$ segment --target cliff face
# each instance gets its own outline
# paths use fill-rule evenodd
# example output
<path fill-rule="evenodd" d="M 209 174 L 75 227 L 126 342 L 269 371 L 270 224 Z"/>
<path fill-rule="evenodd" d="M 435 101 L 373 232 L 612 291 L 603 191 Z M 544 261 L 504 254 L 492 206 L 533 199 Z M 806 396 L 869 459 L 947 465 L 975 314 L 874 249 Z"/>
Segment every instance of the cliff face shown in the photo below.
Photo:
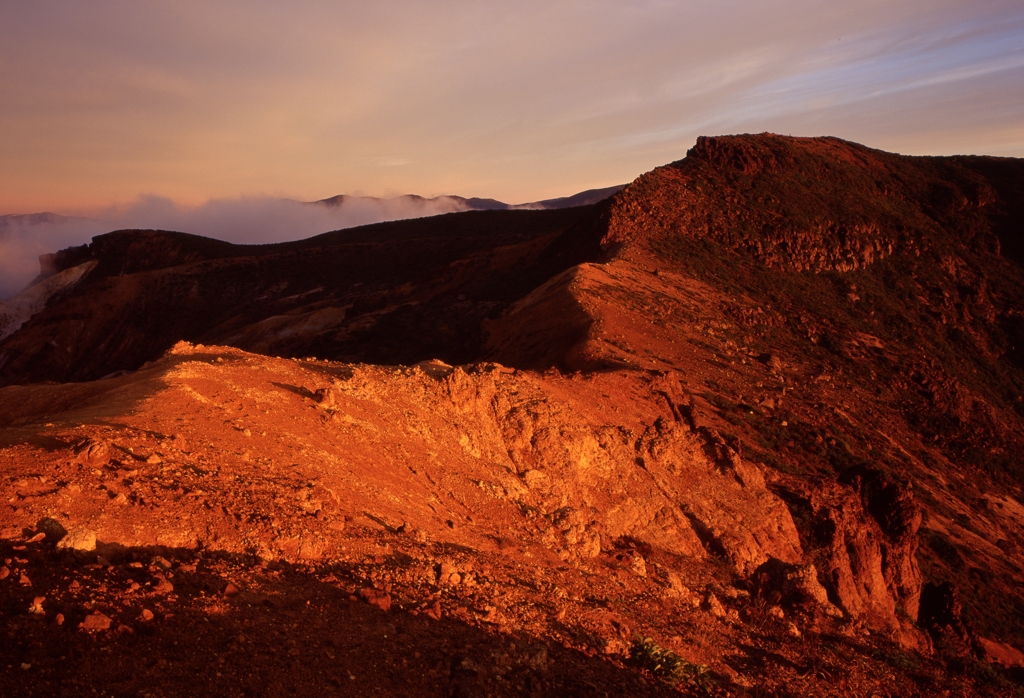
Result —
<path fill-rule="evenodd" d="M 633 629 L 703 661 L 741 650 L 747 658 L 715 665 L 731 682 L 764 670 L 765 658 L 750 648 L 771 637 L 796 682 L 812 642 L 795 647 L 796 637 L 841 638 L 870 667 L 869 637 L 951 663 L 950 652 L 1012 654 L 1024 644 L 1024 467 L 1024 271 L 1021 267 L 1024 167 L 1020 161 L 980 157 L 908 158 L 841 141 L 760 135 L 700 139 L 684 160 L 651 171 L 599 206 L 550 212 L 495 211 L 373 226 L 284 245 L 242 248 L 171 233 L 116 233 L 50 261 L 82 272 L 50 294 L 0 346 L 0 379 L 6 383 L 93 378 L 154 363 L 111 381 L 57 386 L 11 386 L 0 390 L 0 433 L 10 445 L 34 429 L 34 442 L 0 451 L 5 469 L 26 475 L 5 485 L 24 505 L 0 523 L 29 527 L 41 516 L 64 516 L 127 549 L 194 546 L 292 563 L 348 560 L 372 540 L 447 571 L 430 577 L 444 599 L 505 614 L 507 628 L 622 655 Z M 510 580 L 522 564 L 554 580 L 508 591 L 454 586 L 434 542 L 466 565 L 507 565 Z M 372 582 L 426 602 L 394 555 L 381 563 Z M 61 486 L 36 489 L 28 475 L 59 470 Z M 519 604 L 552 604 L 546 619 L 515 610 Z M 907 685 L 871 682 L 861 687 L 904 693 Z M 170 510 L 185 523 L 168 529 L 157 524 Z M 78 468 L 95 450 L 99 464 L 90 475 Z"/>
<path fill-rule="evenodd" d="M 1014 634 L 1024 619 L 1024 606 L 1015 592 L 1020 562 L 1004 552 L 1018 549 L 1020 528 L 1007 508 L 984 504 L 994 497 L 1020 498 L 1024 472 L 1016 455 L 1024 446 L 1024 376 L 1020 356 L 1024 282 L 1019 253 L 1024 212 L 1020 161 L 983 157 L 908 158 L 833 139 L 798 139 L 764 135 L 700 139 L 685 159 L 642 176 L 617 196 L 602 214 L 606 263 L 580 265 L 523 300 L 490 325 L 490 358 L 530 364 L 520 350 L 523 346 L 553 348 L 572 337 L 557 356 L 533 352 L 568 370 L 646 369 L 678 377 L 683 392 L 709 404 L 708 420 L 750 459 L 802 482 L 775 485 L 793 508 L 805 549 L 817 562 L 818 575 L 836 605 L 894 628 L 916 618 L 922 566 L 926 580 L 955 579 L 964 590 L 966 612 L 989 632 Z M 573 317 L 563 328 L 554 327 L 554 317 Z"/>

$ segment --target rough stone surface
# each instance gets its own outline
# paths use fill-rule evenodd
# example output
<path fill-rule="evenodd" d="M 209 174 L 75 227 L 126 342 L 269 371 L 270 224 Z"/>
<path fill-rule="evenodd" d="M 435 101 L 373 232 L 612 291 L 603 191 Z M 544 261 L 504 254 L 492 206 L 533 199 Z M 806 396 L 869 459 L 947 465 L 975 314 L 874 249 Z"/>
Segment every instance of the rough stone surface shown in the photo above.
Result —
<path fill-rule="evenodd" d="M 110 629 L 112 622 L 111 618 L 99 612 L 95 612 L 86 616 L 82 624 L 82 629 L 89 632 L 102 631 Z"/>
<path fill-rule="evenodd" d="M 97 540 L 96 533 L 89 528 L 73 528 L 67 535 L 58 542 L 58 547 L 64 549 L 86 552 L 92 551 L 96 549 Z"/>

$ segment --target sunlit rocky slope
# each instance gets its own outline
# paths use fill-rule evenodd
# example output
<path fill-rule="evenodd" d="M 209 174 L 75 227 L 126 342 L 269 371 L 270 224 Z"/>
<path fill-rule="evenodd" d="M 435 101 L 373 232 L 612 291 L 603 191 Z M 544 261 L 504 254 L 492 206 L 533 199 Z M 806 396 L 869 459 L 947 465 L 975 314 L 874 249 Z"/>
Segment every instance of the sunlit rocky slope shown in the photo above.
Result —
<path fill-rule="evenodd" d="M 240 247 L 177 233 L 123 230 L 44 259 L 44 278 L 0 345 L 0 482 L 7 505 L 0 514 L 8 574 L 0 583 L 16 685 L 75 690 L 109 680 L 127 692 L 158 678 L 169 661 L 196 669 L 174 674 L 168 694 L 224 685 L 272 693 L 380 688 L 384 693 L 495 694 L 651 691 L 767 695 L 932 694 L 944 688 L 1001 696 L 1017 690 L 1023 634 L 1024 272 L 1024 165 L 1016 160 L 976 157 L 908 159 L 839 140 L 758 136 L 701 138 L 685 159 L 645 174 L 606 203 L 562 210 L 473 212 L 343 231 L 284 246 Z M 132 676 L 122 663 L 76 671 L 58 660 L 138 643 L 153 663 Z M 346 618 L 352 629 L 331 634 L 302 614 L 313 598 L 322 617 Z M 286 655 L 272 651 L 277 631 L 292 639 Z M 255 673 L 243 658 L 254 653 L 270 658 Z M 360 660 L 371 648 L 378 668 Z"/>

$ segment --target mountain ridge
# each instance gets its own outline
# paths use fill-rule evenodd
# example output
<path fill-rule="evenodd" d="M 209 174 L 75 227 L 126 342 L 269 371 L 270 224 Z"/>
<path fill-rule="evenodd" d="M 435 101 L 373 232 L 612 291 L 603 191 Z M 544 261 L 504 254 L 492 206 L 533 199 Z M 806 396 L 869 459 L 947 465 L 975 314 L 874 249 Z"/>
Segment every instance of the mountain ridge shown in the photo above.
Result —
<path fill-rule="evenodd" d="M 723 691 L 928 695 L 952 686 L 965 693 L 1012 695 L 1024 620 L 1024 383 L 1024 269 L 1018 256 L 1024 212 L 1024 161 L 982 157 L 908 158 L 833 138 L 804 139 L 763 134 L 700 138 L 685 158 L 648 172 L 605 201 L 576 209 L 474 211 L 326 233 L 306 240 L 248 248 L 173 233 L 121 230 L 52 265 L 96 264 L 0 343 L 0 450 L 16 510 L 0 523 L 35 533 L 38 516 L 53 516 L 131 551 L 173 547 L 185 567 L 191 550 L 217 551 L 261 564 L 317 565 L 356 600 L 456 615 L 465 623 L 603 655 L 624 669 L 643 658 L 642 638 L 701 669 Z M 473 671 L 481 690 L 515 693 L 488 671 Z M 157 524 L 170 510 L 183 522 L 167 529 Z M 55 472 L 54 489 L 30 474 Z M 254 589 L 271 583 L 253 571 Z"/>

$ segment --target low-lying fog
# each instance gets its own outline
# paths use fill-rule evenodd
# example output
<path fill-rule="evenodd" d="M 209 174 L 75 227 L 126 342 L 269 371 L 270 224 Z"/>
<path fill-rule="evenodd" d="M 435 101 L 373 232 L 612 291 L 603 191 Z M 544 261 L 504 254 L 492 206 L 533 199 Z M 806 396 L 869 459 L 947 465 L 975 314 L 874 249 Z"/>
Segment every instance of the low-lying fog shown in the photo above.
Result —
<path fill-rule="evenodd" d="M 385 221 L 434 215 L 465 210 L 467 206 L 464 201 L 451 197 L 424 198 L 406 196 L 387 199 L 348 196 L 340 205 L 312 204 L 277 198 L 257 197 L 212 200 L 197 207 L 185 207 L 163 197 L 150 196 L 141 198 L 131 204 L 102 211 L 94 219 L 46 215 L 0 216 L 0 299 L 13 297 L 39 274 L 38 256 L 71 246 L 87 244 L 93 236 L 113 230 L 131 228 L 181 231 L 242 244 L 259 244 L 301 239 L 328 231 Z"/>

